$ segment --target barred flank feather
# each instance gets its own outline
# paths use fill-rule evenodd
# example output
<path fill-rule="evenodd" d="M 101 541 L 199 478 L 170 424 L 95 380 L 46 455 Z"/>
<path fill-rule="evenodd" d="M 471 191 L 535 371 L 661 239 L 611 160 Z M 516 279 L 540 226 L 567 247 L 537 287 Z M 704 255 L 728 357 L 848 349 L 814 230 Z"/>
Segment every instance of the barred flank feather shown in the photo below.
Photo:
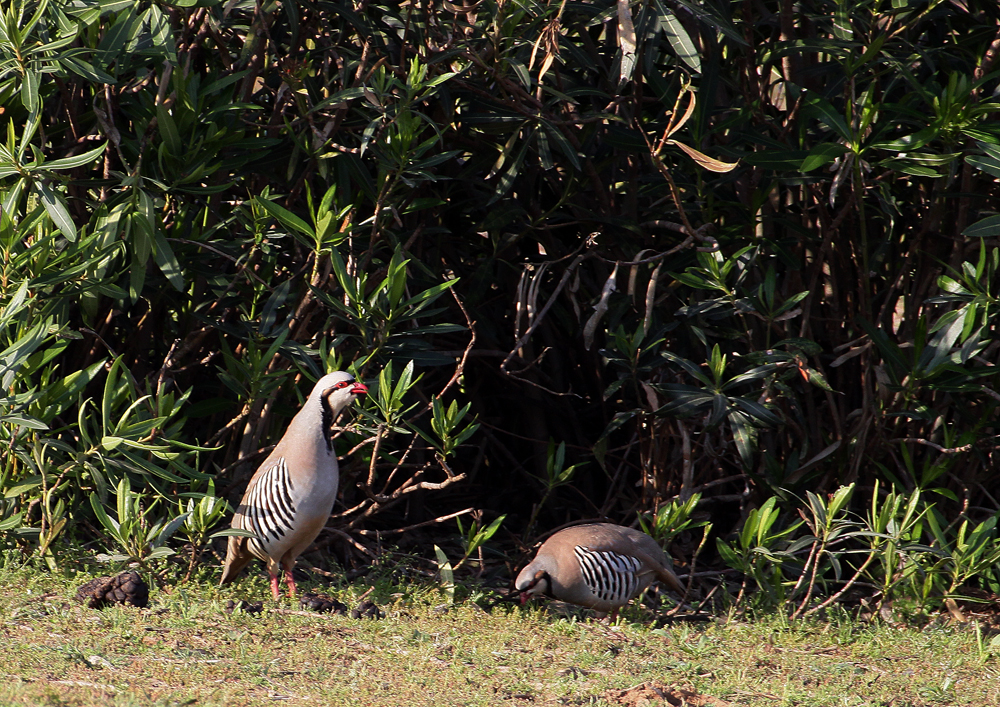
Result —
<path fill-rule="evenodd" d="M 640 582 L 637 574 L 641 566 L 640 560 L 631 556 L 610 551 L 593 551 L 586 547 L 580 545 L 573 547 L 584 582 L 593 594 L 601 600 L 625 605 L 638 591 Z"/>
<path fill-rule="evenodd" d="M 563 528 L 549 537 L 538 550 L 534 559 L 519 572 L 514 584 L 523 601 L 533 596 L 547 595 L 563 601 L 590 608 L 602 615 L 616 612 L 657 579 L 683 595 L 685 588 L 670 569 L 670 562 L 665 552 L 651 536 L 635 529 L 608 523 L 588 523 Z"/>
<path fill-rule="evenodd" d="M 274 465 L 261 475 L 253 487 L 247 492 L 245 500 L 246 529 L 255 533 L 256 537 L 250 539 L 249 546 L 254 555 L 261 557 L 268 555 L 266 548 L 272 541 L 281 538 L 294 527 L 295 507 L 292 497 L 293 486 L 284 457 L 279 457 Z"/>

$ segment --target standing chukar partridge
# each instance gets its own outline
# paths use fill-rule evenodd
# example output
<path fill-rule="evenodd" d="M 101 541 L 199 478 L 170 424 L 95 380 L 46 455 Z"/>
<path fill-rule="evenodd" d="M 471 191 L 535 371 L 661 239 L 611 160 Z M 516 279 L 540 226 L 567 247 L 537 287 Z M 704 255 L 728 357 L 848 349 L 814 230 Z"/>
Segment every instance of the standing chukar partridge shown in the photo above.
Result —
<path fill-rule="evenodd" d="M 340 411 L 353 402 L 357 395 L 367 393 L 367 387 L 345 372 L 333 372 L 319 379 L 299 412 L 295 415 L 278 444 L 253 475 L 232 520 L 232 527 L 253 532 L 253 537 L 230 536 L 228 550 L 220 584 L 231 582 L 254 556 L 267 564 L 274 599 L 280 599 L 279 572 L 284 570 L 289 596 L 294 595 L 296 589 L 292 572 L 297 556 L 307 548 L 321 531 L 330 515 L 337 495 L 339 476 L 337 457 L 332 438 L 332 426 Z"/>
<path fill-rule="evenodd" d="M 684 587 L 670 569 L 663 549 L 647 534 L 627 527 L 606 523 L 596 523 L 569 527 L 554 534 L 541 545 L 533 561 L 521 570 L 514 584 L 523 604 L 534 595 L 549 595 L 559 600 L 596 610 L 600 619 L 609 612 L 616 618 L 618 610 L 657 579 L 683 595 Z"/>

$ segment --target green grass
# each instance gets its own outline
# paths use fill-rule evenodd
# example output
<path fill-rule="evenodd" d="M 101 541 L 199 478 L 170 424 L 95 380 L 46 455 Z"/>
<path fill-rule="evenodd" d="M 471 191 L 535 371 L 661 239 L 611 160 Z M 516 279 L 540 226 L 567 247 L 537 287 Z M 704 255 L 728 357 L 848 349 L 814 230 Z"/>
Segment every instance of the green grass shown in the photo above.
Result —
<path fill-rule="evenodd" d="M 74 601 L 75 588 L 92 575 L 63 576 L 10 565 L 0 573 L 0 705 L 102 706 L 191 705 L 610 705 L 606 692 L 652 681 L 671 687 L 686 687 L 740 705 L 893 705 L 1000 705 L 999 659 L 980 653 L 974 630 L 937 620 L 920 629 L 842 620 L 790 623 L 778 615 L 747 622 L 721 618 L 709 624 L 678 624 L 653 630 L 648 611 L 632 606 L 619 626 L 561 618 L 536 608 L 499 607 L 488 613 L 469 600 L 449 608 L 435 586 L 415 584 L 396 585 L 386 576 L 337 587 L 303 586 L 327 591 L 351 606 L 374 583 L 373 598 L 388 614 L 381 622 L 299 612 L 287 599 L 282 605 L 287 613 L 268 612 L 259 616 L 225 613 L 227 599 L 268 597 L 265 580 L 250 573 L 231 587 L 215 587 L 210 572 L 188 585 L 152 589 L 150 608 L 91 610 Z"/>

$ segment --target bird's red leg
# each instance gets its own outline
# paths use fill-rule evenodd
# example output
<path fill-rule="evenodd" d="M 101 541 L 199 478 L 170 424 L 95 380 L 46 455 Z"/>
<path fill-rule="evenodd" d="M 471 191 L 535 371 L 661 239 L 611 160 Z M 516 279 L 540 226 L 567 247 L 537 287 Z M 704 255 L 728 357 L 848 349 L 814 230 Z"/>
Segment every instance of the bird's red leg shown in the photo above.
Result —
<path fill-rule="evenodd" d="M 291 599 L 296 595 L 296 585 L 291 570 L 285 569 L 285 578 L 288 589 L 288 595 Z"/>
<path fill-rule="evenodd" d="M 616 622 L 618 615 L 618 609 L 616 608 L 614 609 L 613 609 L 609 616 L 609 621 L 612 625 Z"/>
<path fill-rule="evenodd" d="M 280 600 L 279 579 L 277 574 L 271 574 L 270 577 L 272 594 L 275 601 Z"/>

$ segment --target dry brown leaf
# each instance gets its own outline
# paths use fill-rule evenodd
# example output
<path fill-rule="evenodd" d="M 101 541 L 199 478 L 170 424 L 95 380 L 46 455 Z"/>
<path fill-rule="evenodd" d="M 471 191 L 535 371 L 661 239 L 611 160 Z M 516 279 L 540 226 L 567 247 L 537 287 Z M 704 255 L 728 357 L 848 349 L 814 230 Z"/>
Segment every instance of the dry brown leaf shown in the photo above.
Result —
<path fill-rule="evenodd" d="M 689 99 L 688 104 L 682 117 L 674 124 L 671 116 L 671 121 L 664 135 L 658 150 L 661 149 L 665 141 L 672 135 L 682 128 L 690 118 L 696 105 L 696 95 L 694 91 L 689 90 L 685 91 Z"/>
<path fill-rule="evenodd" d="M 631 78 L 636 60 L 636 35 L 628 0 L 618 0 L 617 6 L 618 16 L 618 41 L 622 54 L 620 65 L 620 81 L 625 81 Z"/>
<path fill-rule="evenodd" d="M 538 79 L 538 83 L 541 84 L 543 78 L 551 66 L 553 61 L 555 57 L 555 53 L 550 52 L 546 56 L 542 63 L 541 67 L 539 71 Z"/>
<path fill-rule="evenodd" d="M 836 358 L 830 365 L 830 367 L 838 367 L 848 360 L 860 355 L 870 348 L 871 348 L 873 342 L 869 341 L 861 346 L 854 347 L 850 349 L 845 353 Z"/>
<path fill-rule="evenodd" d="M 665 143 L 677 146 L 702 167 L 710 171 L 718 173 L 726 173 L 738 166 L 738 163 L 729 163 L 711 158 L 697 150 L 678 141 L 674 140 L 669 140 Z"/>

